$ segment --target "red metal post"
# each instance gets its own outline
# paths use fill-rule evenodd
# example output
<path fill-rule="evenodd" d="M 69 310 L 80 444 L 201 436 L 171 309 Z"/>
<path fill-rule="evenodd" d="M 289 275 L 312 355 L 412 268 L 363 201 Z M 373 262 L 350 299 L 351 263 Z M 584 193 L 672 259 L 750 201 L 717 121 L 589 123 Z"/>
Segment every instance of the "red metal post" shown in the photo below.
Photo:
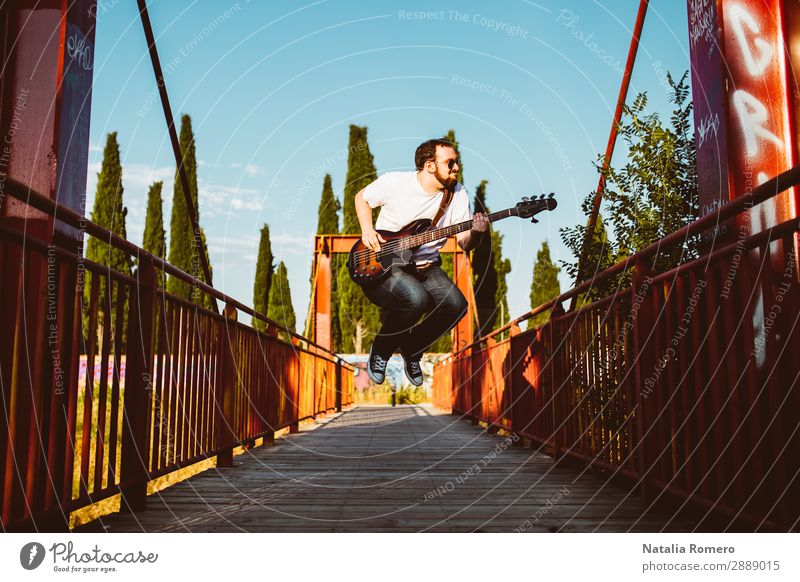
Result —
<path fill-rule="evenodd" d="M 640 481 L 639 489 L 643 507 L 647 507 L 650 501 L 650 491 L 648 481 L 648 474 L 651 469 L 650 461 L 659 450 L 650 450 L 654 437 L 644 438 L 645 434 L 651 431 L 648 419 L 652 406 L 648 405 L 642 391 L 646 378 L 653 368 L 656 356 L 652 340 L 655 318 L 652 299 L 653 290 L 650 270 L 644 263 L 638 262 L 633 268 L 631 292 L 632 334 L 631 342 L 632 346 L 629 364 L 633 369 L 633 401 L 635 409 L 635 426 L 633 442 L 637 457 L 637 471 Z"/>
<path fill-rule="evenodd" d="M 154 264 L 149 260 L 140 256 L 137 272 L 137 285 L 131 294 L 127 337 L 125 390 L 123 401 L 124 413 L 121 458 L 121 488 L 122 498 L 121 511 L 133 513 L 144 510 L 146 506 L 147 485 L 149 478 L 148 460 L 150 451 L 149 413 L 153 397 L 154 327 L 157 288 Z M 87 374 L 87 395 L 89 379 Z"/>
<path fill-rule="evenodd" d="M 565 343 L 568 339 L 565 334 L 559 333 L 564 327 L 557 319 L 564 315 L 563 307 L 561 302 L 556 302 L 550 314 L 550 320 L 547 324 L 547 330 L 549 343 L 552 354 L 549 359 L 551 394 L 550 408 L 551 406 L 553 454 L 554 459 L 559 459 L 567 447 L 567 438 L 566 415 L 560 403 L 565 400 L 564 395 L 566 390 L 565 383 L 568 373 L 564 361 Z"/>
<path fill-rule="evenodd" d="M 2 47 L 4 59 L 0 121 L 3 137 L 0 147 L 0 171 L 84 215 L 89 136 L 89 126 L 93 69 L 96 2 L 89 0 L 78 0 L 66 4 L 58 0 L 21 0 L 1 9 L 2 26 L 10 33 L 3 38 L 7 46 Z M 3 196 L 0 214 L 8 219 L 28 220 L 27 230 L 42 240 L 52 241 L 54 231 L 73 243 L 81 240 L 80 233 L 17 200 Z"/>
<path fill-rule="evenodd" d="M 315 316 L 312 320 L 313 327 L 312 337 L 316 343 L 329 350 L 333 350 L 331 310 L 331 290 L 332 286 L 331 255 L 325 236 L 316 238 L 317 245 L 316 250 L 315 271 L 314 310 Z"/>
<path fill-rule="evenodd" d="M 56 315 L 58 323 L 53 349 L 57 351 L 58 357 L 52 364 L 51 374 L 52 412 L 47 459 L 48 469 L 54 477 L 52 484 L 46 486 L 45 503 L 47 507 L 57 506 L 70 500 L 72 493 L 71 489 L 74 447 L 73 403 L 77 398 L 77 389 L 73 393 L 70 389 L 71 379 L 77 376 L 77 372 L 73 366 L 75 359 L 69 355 L 79 351 L 78 331 L 81 325 L 76 294 L 76 274 L 71 260 L 59 261 L 58 276 L 58 310 Z M 68 528 L 68 518 L 62 518 Z"/>
<path fill-rule="evenodd" d="M 336 374 L 335 383 L 335 406 L 336 412 L 342 412 L 342 399 L 343 377 L 344 369 L 341 360 L 337 360 L 335 367 L 335 376 Z"/>
<path fill-rule="evenodd" d="M 0 90 L 0 221 L 47 243 L 67 247 L 80 253 L 82 238 L 78 231 L 6 194 L 7 179 L 12 178 L 83 214 L 85 195 L 94 53 L 95 1 L 83 0 L 67 3 L 56 0 L 21 0 L 0 6 L 3 69 Z M 21 406 L 7 412 L 15 418 L 4 419 L 0 441 L 0 461 L 4 468 L 1 520 L 6 524 L 39 514 L 63 496 L 64 454 L 55 459 L 61 443 L 67 443 L 70 426 L 52 416 L 60 413 L 71 394 L 48 391 L 56 365 L 63 370 L 77 367 L 79 350 L 61 354 L 52 348 L 51 337 L 63 340 L 72 330 L 59 328 L 69 324 L 47 319 L 47 303 L 72 306 L 76 291 L 75 284 L 57 300 L 56 293 L 48 295 L 47 257 L 37 252 L 27 252 L 13 244 L 4 244 L 2 251 L 4 289 L 3 302 L 13 296 L 17 301 L 2 308 L 5 334 L 0 339 L 0 370 L 4 403 L 18 402 Z M 50 416 L 58 435 L 43 438 L 38 432 Z M 16 305 L 24 305 L 24 313 L 15 313 Z M 42 485 L 46 475 L 51 475 L 46 485 Z"/>
<path fill-rule="evenodd" d="M 456 248 L 451 251 L 454 255 L 454 282 L 466 299 L 468 304 L 467 315 L 458 322 L 452 332 L 453 348 L 454 352 L 465 347 L 473 342 L 474 334 L 474 324 L 472 315 L 475 311 L 474 307 L 475 303 L 472 285 L 472 273 L 468 255 L 455 245 L 454 239 L 451 239 L 450 244 Z"/>
<path fill-rule="evenodd" d="M 720 0 L 713 2 L 688 0 L 690 40 L 701 215 L 709 214 L 729 200 L 748 195 L 758 186 L 795 165 L 798 158 L 796 114 L 800 107 L 796 73 L 800 61 L 797 26 L 800 16 L 797 3 L 784 0 Z M 750 358 L 761 384 L 768 384 L 784 347 L 784 339 L 792 334 L 786 316 L 769 323 L 766 318 L 776 300 L 777 290 L 785 281 L 786 268 L 798 275 L 796 234 L 792 248 L 784 249 L 784 241 L 779 240 L 764 248 L 740 253 L 722 276 L 722 290 L 719 296 L 726 301 L 727 309 L 734 309 L 730 300 L 739 268 L 760 272 L 754 283 L 753 299 L 734 315 L 736 319 L 751 328 L 745 336 L 752 350 Z M 798 188 L 793 187 L 761 204 L 753 206 L 719 227 L 712 237 L 715 246 L 737 242 L 798 216 Z"/>
<path fill-rule="evenodd" d="M 696 152 L 701 216 L 706 215 L 725 203 L 729 197 L 728 172 L 726 106 L 725 90 L 722 77 L 723 57 L 719 34 L 719 21 L 716 1 L 687 0 L 688 15 Z M 720 226 L 717 234 L 724 234 L 729 227 Z"/>
<path fill-rule="evenodd" d="M 235 440 L 234 423 L 234 401 L 238 380 L 238 373 L 236 367 L 237 343 L 238 339 L 236 325 L 238 314 L 237 309 L 232 304 L 226 304 L 224 311 L 225 319 L 223 337 L 222 361 L 220 366 L 221 376 L 219 384 L 220 390 L 218 397 L 218 423 L 219 452 L 217 456 L 217 467 L 233 467 L 232 453 Z"/>
<path fill-rule="evenodd" d="M 784 44 L 787 48 L 788 61 L 786 71 L 787 91 L 790 97 L 790 108 L 788 118 L 789 127 L 792 138 L 792 155 L 796 164 L 800 157 L 800 107 L 800 46 L 800 2 L 784 2 L 783 23 Z M 800 194 L 795 197 L 796 202 L 800 198 Z M 797 241 L 794 248 L 798 248 Z"/>
<path fill-rule="evenodd" d="M 728 200 L 748 194 L 757 186 L 795 165 L 798 158 L 795 117 L 799 107 L 796 78 L 792 74 L 791 58 L 795 61 L 795 72 L 800 50 L 792 46 L 799 34 L 790 25 L 800 19 L 796 3 L 783 0 L 719 0 L 715 2 L 688 0 L 696 142 L 698 151 L 698 176 L 700 191 L 701 216 L 709 213 Z M 798 190 L 793 188 L 739 218 L 736 224 L 721 225 L 717 234 L 725 242 L 756 233 L 798 215 Z M 773 269 L 781 270 L 781 245 L 775 244 L 771 251 Z"/>
<path fill-rule="evenodd" d="M 301 401 L 302 391 L 300 383 L 299 354 L 282 349 L 281 367 L 283 367 L 285 383 L 281 390 L 288 399 L 288 406 L 291 411 L 291 418 L 292 422 L 289 426 L 289 432 L 292 434 L 300 432 L 299 425 L 301 410 Z"/>

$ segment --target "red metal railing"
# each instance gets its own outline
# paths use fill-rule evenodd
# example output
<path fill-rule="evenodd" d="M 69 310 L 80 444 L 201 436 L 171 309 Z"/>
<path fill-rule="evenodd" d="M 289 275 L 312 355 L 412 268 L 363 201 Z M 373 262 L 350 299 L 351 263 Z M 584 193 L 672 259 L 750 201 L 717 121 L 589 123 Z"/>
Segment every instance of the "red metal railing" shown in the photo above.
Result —
<path fill-rule="evenodd" d="M 528 437 L 560 457 L 564 454 L 638 483 L 645 506 L 667 501 L 679 508 L 686 505 L 700 511 L 700 518 L 725 519 L 749 529 L 796 529 L 799 520 L 800 466 L 800 357 L 800 296 L 795 242 L 799 226 L 797 219 L 735 242 L 662 274 L 648 271 L 648 262 L 663 246 L 681 242 L 768 199 L 800 182 L 800 167 L 796 167 L 713 213 L 695 222 L 461 350 L 437 366 L 434 372 L 434 403 L 494 428 L 503 428 Z M 562 303 L 630 268 L 633 285 L 571 313 L 564 313 Z M 520 333 L 518 324 L 551 309 L 550 319 L 543 325 Z M 493 338 L 506 329 L 512 330 L 511 338 L 497 342 Z M 738 315 L 751 313 L 759 305 L 760 321 Z"/>
<path fill-rule="evenodd" d="M 148 481 L 215 455 L 218 467 L 231 466 L 233 448 L 262 438 L 269 444 L 280 429 L 297 430 L 300 421 L 353 403 L 353 368 L 331 353 L 163 261 L 9 178 L 4 192 L 123 250 L 138 262 L 133 278 L 83 258 L 78 251 L 46 244 L 8 224 L 0 224 L 0 352 L 0 376 L 4 426 L 0 432 L 0 457 L 3 463 L 0 509 L 3 530 L 65 529 L 72 511 L 121 492 L 125 512 L 144 509 Z M 157 288 L 158 269 L 225 303 L 225 314 L 217 314 Z M 235 320 L 240 310 L 269 324 L 264 333 Z M 33 334 L 25 317 L 47 313 Z M 86 354 L 85 376 L 79 373 L 81 353 Z M 84 301 L 83 282 L 88 272 L 88 302 Z M 293 337 L 291 344 L 277 337 L 278 330 Z M 8 280 L 11 272 L 21 274 L 17 280 Z"/>

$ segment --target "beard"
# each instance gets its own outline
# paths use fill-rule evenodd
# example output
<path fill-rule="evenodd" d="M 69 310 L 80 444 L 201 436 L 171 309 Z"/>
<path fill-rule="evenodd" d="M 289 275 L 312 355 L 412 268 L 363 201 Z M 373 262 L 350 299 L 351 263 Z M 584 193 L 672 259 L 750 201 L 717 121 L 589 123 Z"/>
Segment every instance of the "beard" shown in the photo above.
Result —
<path fill-rule="evenodd" d="M 437 167 L 434 173 L 435 178 L 441 183 L 444 187 L 449 189 L 454 188 L 457 183 L 457 175 L 450 177 L 448 171 L 448 176 L 442 175 L 439 171 Z"/>

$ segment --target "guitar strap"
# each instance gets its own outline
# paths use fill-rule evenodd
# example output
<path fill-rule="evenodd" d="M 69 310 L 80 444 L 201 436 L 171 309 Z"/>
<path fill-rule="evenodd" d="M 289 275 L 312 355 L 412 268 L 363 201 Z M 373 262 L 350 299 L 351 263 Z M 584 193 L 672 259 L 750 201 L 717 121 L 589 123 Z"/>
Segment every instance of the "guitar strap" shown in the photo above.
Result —
<path fill-rule="evenodd" d="M 438 222 L 442 217 L 446 211 L 454 195 L 454 189 L 446 188 L 443 195 L 441 202 L 436 214 L 432 220 L 431 227 L 435 227 Z"/>
<path fill-rule="evenodd" d="M 454 190 L 445 187 L 440 205 L 431 223 L 433 229 L 446 211 L 454 195 Z M 435 264 L 441 264 L 441 260 L 437 263 L 427 262 L 423 264 L 419 264 L 415 265 L 418 271 L 422 271 L 423 272 Z"/>

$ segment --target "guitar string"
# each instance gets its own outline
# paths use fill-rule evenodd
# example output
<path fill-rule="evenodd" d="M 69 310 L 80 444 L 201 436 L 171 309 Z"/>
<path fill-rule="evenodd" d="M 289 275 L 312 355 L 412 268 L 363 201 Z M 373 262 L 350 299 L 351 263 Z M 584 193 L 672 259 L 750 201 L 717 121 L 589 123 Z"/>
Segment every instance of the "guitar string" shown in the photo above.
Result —
<path fill-rule="evenodd" d="M 396 242 L 393 241 L 381 246 L 381 249 L 377 253 L 371 249 L 367 249 L 354 253 L 353 257 L 357 259 L 359 263 L 365 256 L 368 261 L 371 254 L 375 254 L 376 258 L 383 255 L 390 254 L 398 249 L 403 250 L 402 247 L 404 241 L 417 236 L 431 235 L 436 231 L 431 231 L 418 234 Z M 502 218 L 511 216 L 513 208 L 493 213 L 489 216 L 490 222 Z M 434 230 L 440 230 L 444 231 L 455 228 L 457 233 L 460 227 L 473 224 L 474 220 L 470 220 L 445 227 L 441 227 Z M 430 241 L 426 241 L 419 244 L 425 244 L 443 238 L 447 238 L 447 234 L 443 236 L 437 236 Z M 413 245 L 404 250 L 411 249 L 420 245 Z"/>
<path fill-rule="evenodd" d="M 359 263 L 364 258 L 369 259 L 370 254 L 375 254 L 377 259 L 378 256 L 384 256 L 397 250 L 409 250 L 419 245 L 413 245 L 405 249 L 402 248 L 404 241 L 414 237 L 433 234 L 434 230 L 428 233 L 420 233 L 399 241 L 391 241 L 381 246 L 380 250 L 376 252 L 371 249 L 367 249 L 354 253 L 353 257 L 358 259 Z M 473 223 L 472 218 L 471 220 L 441 228 L 443 231 L 451 228 Z M 420 244 L 425 244 L 443 238 L 447 238 L 447 234 L 443 236 L 438 236 L 430 241 L 426 241 Z"/>
<path fill-rule="evenodd" d="M 380 250 L 376 252 L 371 249 L 367 249 L 354 253 L 353 256 L 359 263 L 364 259 L 368 261 L 371 254 L 375 254 L 376 258 L 390 254 L 397 250 L 409 250 L 419 245 L 412 245 L 406 249 L 402 249 L 403 242 L 407 240 L 418 236 L 431 235 L 437 230 L 447 231 L 449 229 L 455 228 L 458 233 L 458 228 L 470 224 L 474 224 L 474 218 L 470 220 L 440 228 L 433 231 L 420 233 L 399 241 L 391 241 L 381 246 Z M 509 217 L 512 215 L 510 211 L 515 210 L 512 208 L 493 213 L 489 216 L 490 222 L 500 218 Z M 433 239 L 419 244 L 425 244 L 443 238 L 447 238 L 447 235 L 434 237 Z M 506 216 L 500 216 L 507 212 Z"/>
<path fill-rule="evenodd" d="M 354 253 L 354 257 L 363 258 L 366 254 L 367 258 L 371 252 L 377 256 L 389 254 L 397 250 L 408 250 L 417 246 L 415 245 L 410 246 L 405 249 L 402 248 L 404 241 L 391 241 L 380 246 L 380 250 L 376 252 L 371 249 L 367 249 Z M 428 242 L 432 242 L 441 238 L 448 238 L 445 234 L 444 236 L 434 238 L 430 241 L 423 242 L 420 244 L 425 244 Z M 412 235 L 411 239 L 414 236 L 420 236 L 418 235 Z"/>
<path fill-rule="evenodd" d="M 426 233 L 420 233 L 398 241 L 390 241 L 381 246 L 381 249 L 377 252 L 380 254 L 385 254 L 394 250 L 403 250 L 402 247 L 405 241 L 418 236 L 422 237 L 424 235 L 432 235 L 433 231 Z M 371 249 L 364 249 L 366 250 L 354 252 L 354 256 L 361 256 L 365 253 L 369 254 L 375 252 Z M 462 224 L 472 223 L 472 220 L 462 223 L 441 228 L 445 231 L 455 226 L 459 226 Z M 442 235 L 425 242 L 432 242 L 441 238 L 446 238 L 446 235 Z M 413 245 L 408 247 L 409 249 L 419 245 Z M 420 244 L 426 244 L 424 242 Z"/>
<path fill-rule="evenodd" d="M 414 245 L 410 246 L 405 249 L 402 248 L 404 242 L 415 237 L 421 237 L 432 234 L 437 230 L 447 231 L 447 230 L 456 227 L 456 232 L 459 232 L 458 228 L 468 224 L 472 225 L 475 219 L 473 219 L 444 227 L 440 227 L 432 231 L 420 233 L 397 241 L 391 241 L 381 246 L 380 250 L 376 252 L 368 248 L 353 254 L 353 258 L 360 263 L 362 260 L 369 261 L 370 255 L 374 254 L 376 258 L 390 254 L 398 250 L 410 250 L 420 245 Z M 493 213 L 489 215 L 489 221 L 492 222 L 498 219 L 513 216 L 512 211 L 517 208 L 515 207 Z M 443 238 L 448 238 L 445 234 L 419 244 L 425 244 Z"/>

